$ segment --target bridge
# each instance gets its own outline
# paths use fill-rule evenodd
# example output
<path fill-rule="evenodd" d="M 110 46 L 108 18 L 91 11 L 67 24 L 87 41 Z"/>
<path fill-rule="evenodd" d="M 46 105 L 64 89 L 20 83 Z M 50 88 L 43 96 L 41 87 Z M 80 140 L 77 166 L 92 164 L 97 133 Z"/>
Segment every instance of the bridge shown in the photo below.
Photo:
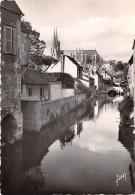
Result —
<path fill-rule="evenodd" d="M 120 87 L 116 87 L 112 86 L 113 87 L 108 87 L 106 93 L 112 96 L 118 94 L 118 93 L 122 93 L 123 91 L 124 90 Z"/>

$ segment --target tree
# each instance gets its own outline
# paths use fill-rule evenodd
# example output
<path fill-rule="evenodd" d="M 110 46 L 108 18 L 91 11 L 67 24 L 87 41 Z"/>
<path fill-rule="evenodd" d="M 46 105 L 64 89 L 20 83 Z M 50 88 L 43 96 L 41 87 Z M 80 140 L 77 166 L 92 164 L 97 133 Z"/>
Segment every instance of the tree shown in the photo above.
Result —
<path fill-rule="evenodd" d="M 125 67 L 125 63 L 121 62 L 123 61 L 119 61 L 115 64 L 117 65 L 114 65 L 114 68 L 115 72 L 122 71 L 123 71 Z"/>
<path fill-rule="evenodd" d="M 40 40 L 40 33 L 37 31 L 32 29 L 31 23 L 26 21 L 22 21 L 21 23 L 21 27 L 22 31 L 24 31 L 28 33 L 30 43 L 30 47 L 29 54 L 30 60 L 32 64 L 36 64 L 37 66 L 42 65 L 51 65 L 53 63 L 57 63 L 58 61 L 50 56 L 46 56 L 44 55 L 44 51 L 46 47 L 46 43 L 42 40 Z"/>

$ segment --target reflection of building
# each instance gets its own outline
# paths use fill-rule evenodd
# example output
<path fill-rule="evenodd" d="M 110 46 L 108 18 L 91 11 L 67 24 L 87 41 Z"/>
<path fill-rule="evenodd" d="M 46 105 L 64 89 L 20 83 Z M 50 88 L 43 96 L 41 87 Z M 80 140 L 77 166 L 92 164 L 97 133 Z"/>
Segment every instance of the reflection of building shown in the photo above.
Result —
<path fill-rule="evenodd" d="M 78 134 L 80 138 L 80 133 L 82 132 L 83 128 L 83 122 L 81 121 L 77 121 L 77 136 Z"/>
<path fill-rule="evenodd" d="M 67 143 L 71 143 L 71 145 L 74 138 L 75 134 L 74 126 L 70 127 L 67 131 L 66 129 L 66 132 L 65 132 L 61 135 L 59 139 L 60 141 L 60 146 L 62 150 L 63 148 Z"/>
<path fill-rule="evenodd" d="M 123 100 L 119 105 L 119 109 L 120 113 L 121 121 L 122 124 L 133 124 L 133 118 L 130 118 L 130 113 L 132 112 L 133 108 L 133 99 L 129 96 Z"/>
<path fill-rule="evenodd" d="M 87 115 L 85 115 L 85 118 L 84 116 L 83 121 L 89 121 L 89 120 L 94 118 L 95 114 L 96 98 L 94 98 L 93 100 L 92 98 L 92 102 L 91 100 L 87 105 Z"/>
<path fill-rule="evenodd" d="M 129 127 L 122 125 L 120 125 L 119 128 L 119 140 L 129 152 L 131 156 L 131 165 L 130 163 L 129 168 L 131 183 L 133 191 L 135 191 L 135 137 L 133 133 L 134 129 L 134 128 L 127 126 Z"/>
<path fill-rule="evenodd" d="M 41 167 L 33 167 L 29 169 L 25 172 L 25 182 L 26 180 L 24 188 L 27 189 L 27 193 L 32 193 L 33 195 L 33 191 L 41 191 L 44 186 L 45 181 L 44 180 L 44 176 L 43 178 L 42 172 L 40 168 Z"/>
<path fill-rule="evenodd" d="M 23 182 L 25 177 L 25 172 L 22 165 L 23 165 L 22 158 L 22 149 L 21 145 L 17 144 L 19 145 L 12 145 L 12 147 L 2 147 L 1 152 L 1 194 L 16 194 L 19 192 L 24 190 Z"/>

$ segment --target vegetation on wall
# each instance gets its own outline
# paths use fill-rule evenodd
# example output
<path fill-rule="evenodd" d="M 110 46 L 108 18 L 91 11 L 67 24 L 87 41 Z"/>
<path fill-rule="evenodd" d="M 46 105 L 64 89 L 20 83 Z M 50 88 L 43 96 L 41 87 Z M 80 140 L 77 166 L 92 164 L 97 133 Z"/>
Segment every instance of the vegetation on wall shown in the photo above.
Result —
<path fill-rule="evenodd" d="M 59 73 L 57 81 L 61 81 L 62 83 L 62 87 L 65 88 L 74 88 L 74 81 L 73 77 L 69 74 L 65 73 Z"/>

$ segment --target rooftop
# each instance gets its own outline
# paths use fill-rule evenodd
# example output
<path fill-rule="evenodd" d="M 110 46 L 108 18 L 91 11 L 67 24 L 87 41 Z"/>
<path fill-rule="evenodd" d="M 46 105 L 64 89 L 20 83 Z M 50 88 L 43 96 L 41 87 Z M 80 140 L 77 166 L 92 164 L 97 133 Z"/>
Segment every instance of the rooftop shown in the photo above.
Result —
<path fill-rule="evenodd" d="M 13 0 L 4 0 L 1 2 L 1 6 L 4 8 L 14 12 L 20 15 L 24 16 L 23 12 L 21 10 L 18 6 L 17 3 Z"/>
<path fill-rule="evenodd" d="M 30 85 L 48 85 L 48 83 L 52 81 L 52 79 L 48 77 L 46 79 L 45 73 L 42 73 L 38 70 L 27 69 L 24 74 L 22 78 L 22 83 Z"/>
<path fill-rule="evenodd" d="M 67 57 L 76 65 L 78 69 L 83 70 L 83 69 L 75 60 L 75 59 L 67 55 L 64 55 Z"/>

